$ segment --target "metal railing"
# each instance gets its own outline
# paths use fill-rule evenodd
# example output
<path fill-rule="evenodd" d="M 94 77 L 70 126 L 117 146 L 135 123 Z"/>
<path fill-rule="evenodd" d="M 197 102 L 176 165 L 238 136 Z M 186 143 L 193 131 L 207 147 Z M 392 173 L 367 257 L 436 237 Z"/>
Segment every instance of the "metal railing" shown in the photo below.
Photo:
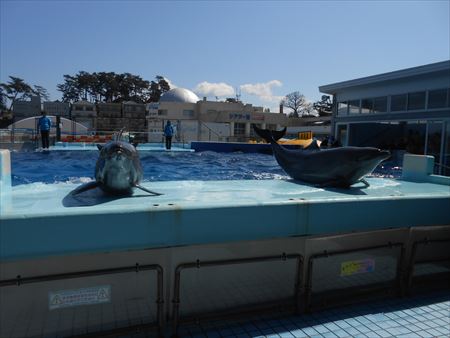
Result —
<path fill-rule="evenodd" d="M 400 253 L 397 257 L 396 273 L 396 277 L 389 282 L 377 282 L 364 285 L 359 285 L 357 289 L 354 287 L 350 287 L 348 289 L 341 289 L 333 288 L 332 295 L 328 298 L 344 298 L 348 295 L 346 291 L 350 291 L 353 297 L 356 295 L 364 296 L 379 291 L 393 288 L 397 290 L 399 295 L 403 295 L 403 285 L 402 285 L 404 273 L 402 266 L 403 258 L 404 260 L 405 251 L 403 243 L 389 243 L 387 244 L 346 250 L 330 251 L 325 251 L 322 253 L 314 254 L 309 257 L 306 275 L 305 296 L 305 311 L 309 313 L 312 309 L 312 303 L 313 285 L 314 261 L 321 258 L 327 258 L 333 256 L 342 255 L 386 248 L 400 248 Z M 343 303 L 351 303 L 351 300 L 346 299 Z M 326 301 L 325 300 L 324 305 L 330 302 Z"/>
<path fill-rule="evenodd" d="M 302 292 L 301 275 L 303 268 L 303 256 L 299 254 L 287 254 L 283 253 L 280 255 L 256 257 L 232 259 L 205 261 L 196 260 L 195 262 L 185 263 L 181 264 L 176 267 L 175 273 L 173 302 L 173 313 L 172 317 L 173 323 L 173 332 L 176 337 L 180 319 L 180 299 L 181 277 L 181 271 L 188 269 L 199 269 L 207 267 L 213 267 L 231 265 L 266 262 L 286 261 L 294 259 L 296 262 L 295 280 L 293 301 L 296 311 L 300 310 L 301 294 Z M 243 306 L 238 309 L 233 308 L 229 311 L 216 312 L 212 314 L 206 314 L 196 315 L 196 318 L 201 317 L 212 317 L 220 315 L 223 316 L 249 311 L 254 311 L 280 305 L 280 303 L 266 303 L 262 304 L 251 305 L 247 307 Z"/>
<path fill-rule="evenodd" d="M 419 241 L 415 241 L 412 246 L 410 258 L 407 268 L 406 283 L 406 289 L 408 293 L 410 293 L 413 285 L 415 268 L 416 264 L 433 264 L 445 262 L 450 263 L 450 251 L 446 251 L 444 257 L 440 256 L 432 258 L 424 259 L 417 259 L 419 247 L 422 246 L 430 246 L 430 249 L 435 244 L 450 243 L 450 238 L 429 240 L 430 239 L 426 238 Z M 450 270 L 445 273 L 433 273 L 426 276 L 422 276 L 422 280 L 423 279 L 435 280 L 436 275 L 443 275 L 442 281 L 445 283 L 447 282 L 450 275 Z M 445 247 L 448 248 L 448 245 Z"/>
<path fill-rule="evenodd" d="M 123 273 L 153 270 L 157 272 L 157 288 L 156 292 L 157 314 L 156 313 L 157 322 L 155 323 L 138 324 L 130 326 L 82 335 L 82 337 L 88 337 L 107 336 L 127 332 L 134 332 L 145 329 L 157 327 L 160 337 L 163 333 L 164 322 L 163 313 L 164 296 L 163 291 L 163 269 L 159 264 L 140 265 L 137 263 L 133 266 L 121 267 L 105 269 L 92 270 L 72 272 L 58 274 L 54 274 L 26 277 L 19 275 L 15 278 L 6 280 L 0 280 L 0 287 L 16 286 L 19 287 L 26 284 L 39 283 L 51 281 L 64 280 L 88 277 L 109 275 Z"/>

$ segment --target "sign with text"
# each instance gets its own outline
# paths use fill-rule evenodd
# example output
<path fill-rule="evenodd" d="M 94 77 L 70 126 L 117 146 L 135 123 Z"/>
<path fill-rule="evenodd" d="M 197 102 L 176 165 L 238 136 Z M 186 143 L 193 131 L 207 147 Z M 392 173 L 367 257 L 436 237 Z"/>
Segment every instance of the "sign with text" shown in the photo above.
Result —
<path fill-rule="evenodd" d="M 84 305 L 107 303 L 111 301 L 111 285 L 105 285 L 103 286 L 99 286 L 87 288 L 68 290 L 62 290 L 53 292 L 49 292 L 48 298 L 49 300 L 49 309 L 52 310 L 62 308 Z"/>

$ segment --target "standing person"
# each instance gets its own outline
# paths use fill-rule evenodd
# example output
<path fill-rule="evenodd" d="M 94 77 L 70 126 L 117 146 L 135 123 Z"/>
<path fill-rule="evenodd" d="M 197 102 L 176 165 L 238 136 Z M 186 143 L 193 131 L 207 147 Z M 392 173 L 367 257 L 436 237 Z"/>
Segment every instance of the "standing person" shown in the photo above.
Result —
<path fill-rule="evenodd" d="M 42 148 L 44 149 L 48 149 L 49 147 L 49 136 L 51 125 L 52 124 L 51 120 L 47 115 L 45 111 L 42 111 L 42 116 L 39 120 L 38 125 L 38 133 L 40 130 L 41 136 Z"/>
<path fill-rule="evenodd" d="M 172 139 L 174 132 L 173 126 L 171 124 L 171 120 L 167 121 L 166 125 L 164 129 L 164 133 L 166 144 L 166 149 L 170 150 L 171 148 Z"/>

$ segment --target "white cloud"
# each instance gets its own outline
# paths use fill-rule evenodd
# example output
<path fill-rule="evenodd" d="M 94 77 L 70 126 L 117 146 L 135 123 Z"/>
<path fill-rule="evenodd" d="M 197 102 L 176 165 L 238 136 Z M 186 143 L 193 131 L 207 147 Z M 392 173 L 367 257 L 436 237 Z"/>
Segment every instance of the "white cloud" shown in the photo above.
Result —
<path fill-rule="evenodd" d="M 205 81 L 200 83 L 194 88 L 194 91 L 202 96 L 208 96 L 229 97 L 234 96 L 235 94 L 233 87 L 227 84 L 222 82 L 220 83 L 210 83 Z"/>
<path fill-rule="evenodd" d="M 178 86 L 171 82 L 168 78 L 164 77 L 164 80 L 167 81 L 171 89 L 177 88 Z"/>
<path fill-rule="evenodd" d="M 245 84 L 240 86 L 241 91 L 247 94 L 257 96 L 261 100 L 267 102 L 279 102 L 284 96 L 278 96 L 273 94 L 272 91 L 273 87 L 282 87 L 282 82 L 278 80 L 272 80 L 264 83 L 249 84 Z"/>

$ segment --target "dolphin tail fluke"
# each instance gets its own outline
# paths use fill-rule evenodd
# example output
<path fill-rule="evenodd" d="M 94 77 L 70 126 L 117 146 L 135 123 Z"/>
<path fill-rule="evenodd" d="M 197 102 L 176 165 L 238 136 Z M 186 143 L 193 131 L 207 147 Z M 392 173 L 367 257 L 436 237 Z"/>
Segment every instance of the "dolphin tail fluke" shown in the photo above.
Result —
<path fill-rule="evenodd" d="M 98 182 L 94 181 L 93 181 L 82 185 L 77 188 L 70 194 L 75 195 L 76 195 L 82 192 L 93 189 L 97 188 L 99 186 Z"/>
<path fill-rule="evenodd" d="M 282 130 L 280 131 L 264 129 L 261 129 L 254 125 L 253 126 L 253 127 L 258 136 L 259 136 L 265 140 L 266 142 L 270 143 L 278 140 L 284 136 L 286 132 L 286 127 Z"/>
<path fill-rule="evenodd" d="M 144 187 L 140 185 L 136 184 L 135 187 L 144 191 L 150 194 L 155 196 L 159 196 L 163 194 L 159 193 L 149 190 Z"/>

